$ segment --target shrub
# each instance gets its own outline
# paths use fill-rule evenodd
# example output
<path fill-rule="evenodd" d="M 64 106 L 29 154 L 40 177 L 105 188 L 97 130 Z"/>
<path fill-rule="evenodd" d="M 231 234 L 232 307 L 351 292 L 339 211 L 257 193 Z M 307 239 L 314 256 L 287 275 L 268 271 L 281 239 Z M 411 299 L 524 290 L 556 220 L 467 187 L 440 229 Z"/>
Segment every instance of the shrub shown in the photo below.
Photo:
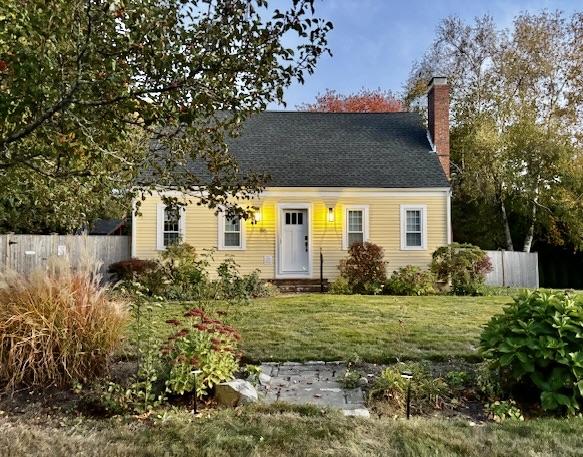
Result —
<path fill-rule="evenodd" d="M 384 254 L 382 247 L 369 242 L 355 242 L 350 245 L 348 252 L 349 258 L 341 260 L 338 267 L 342 275 L 347 281 L 353 293 L 358 293 L 362 294 L 381 290 L 381 286 L 386 280 L 386 262 L 383 260 Z"/>
<path fill-rule="evenodd" d="M 486 274 L 492 270 L 492 266 L 490 260 L 485 251 L 476 246 L 469 244 L 452 243 L 451 245 L 438 248 L 432 255 L 431 270 L 435 275 L 438 281 L 451 281 L 453 293 L 457 295 L 479 295 L 485 279 Z"/>
<path fill-rule="evenodd" d="M 237 264 L 232 256 L 227 256 L 220 264 L 217 269 L 218 280 L 214 281 L 216 293 L 215 298 L 232 301 L 248 300 L 252 298 L 273 296 L 279 294 L 279 289 L 266 281 L 259 278 L 260 270 L 255 270 L 247 275 L 240 275 L 239 264 Z"/>
<path fill-rule="evenodd" d="M 490 403 L 485 404 L 485 409 L 488 413 L 488 417 L 496 422 L 502 422 L 506 420 L 519 420 L 523 422 L 524 418 L 521 411 L 517 406 L 515 401 L 511 400 L 507 401 L 497 401 Z"/>
<path fill-rule="evenodd" d="M 194 391 L 196 381 L 197 396 L 202 397 L 208 394 L 213 387 L 218 383 L 231 380 L 238 369 L 238 364 L 241 354 L 237 352 L 237 347 L 240 336 L 234 328 L 224 325 L 220 320 L 211 318 L 201 309 L 195 309 L 185 313 L 183 320 L 170 319 L 166 323 L 181 328 L 174 335 L 170 336 L 161 350 L 163 355 L 166 367 L 166 382 L 167 390 L 171 393 L 182 395 Z M 193 370 L 202 370 L 202 374 L 194 375 Z"/>
<path fill-rule="evenodd" d="M 2 278 L 6 287 L 0 289 L 0 378 L 12 388 L 19 384 L 42 387 L 53 384 L 62 385 L 72 385 L 74 381 L 86 381 L 106 374 L 111 354 L 116 346 L 128 321 L 128 312 L 125 303 L 111 299 L 99 283 L 100 277 L 97 273 L 97 265 L 86 262 L 73 271 L 67 258 L 58 257 L 49 259 L 48 271 L 36 270 L 28 278 L 13 272 L 5 273 Z"/>
<path fill-rule="evenodd" d="M 435 280 L 433 274 L 428 271 L 423 271 L 420 267 L 408 265 L 393 272 L 383 292 L 395 295 L 406 295 L 411 296 L 428 295 L 434 293 L 434 284 Z"/>
<path fill-rule="evenodd" d="M 119 261 L 112 264 L 108 267 L 108 273 L 112 274 L 112 279 L 115 281 L 125 281 L 135 279 L 139 280 L 147 271 L 156 269 L 158 266 L 157 262 L 152 260 L 147 260 L 134 258 Z"/>
<path fill-rule="evenodd" d="M 348 295 L 352 293 L 352 291 L 347 279 L 343 276 L 339 276 L 330 284 L 329 291 L 331 294 L 344 295 Z"/>
<path fill-rule="evenodd" d="M 539 394 L 542 407 L 546 410 L 553 410 L 563 407 L 571 413 L 580 408 L 583 395 L 583 352 L 581 345 L 583 334 L 583 297 L 555 292 L 536 291 L 532 292 L 524 291 L 500 314 L 495 315 L 486 326 L 480 337 L 480 350 L 484 357 L 491 360 L 491 369 L 498 374 L 505 393 L 509 395 L 519 392 L 523 396 L 530 391 Z"/>
<path fill-rule="evenodd" d="M 196 299 L 205 294 L 208 287 L 208 281 L 207 269 L 209 265 L 209 259 L 213 254 L 213 250 L 203 255 L 198 255 L 194 247 L 186 243 L 172 243 L 165 251 L 161 253 L 162 264 L 164 268 L 165 277 L 167 285 L 163 293 L 166 298 L 176 300 L 191 300 Z"/>
<path fill-rule="evenodd" d="M 447 391 L 447 384 L 440 378 L 433 378 L 426 364 L 416 363 L 409 363 L 407 364 L 399 364 L 386 368 L 376 380 L 370 391 L 370 397 L 374 400 L 387 402 L 392 408 L 404 410 L 406 406 L 407 392 L 409 385 L 409 380 L 402 377 L 401 373 L 405 370 L 412 372 L 411 387 L 411 410 L 420 413 L 426 412 L 431 409 L 439 408 L 441 404 L 441 395 Z"/>

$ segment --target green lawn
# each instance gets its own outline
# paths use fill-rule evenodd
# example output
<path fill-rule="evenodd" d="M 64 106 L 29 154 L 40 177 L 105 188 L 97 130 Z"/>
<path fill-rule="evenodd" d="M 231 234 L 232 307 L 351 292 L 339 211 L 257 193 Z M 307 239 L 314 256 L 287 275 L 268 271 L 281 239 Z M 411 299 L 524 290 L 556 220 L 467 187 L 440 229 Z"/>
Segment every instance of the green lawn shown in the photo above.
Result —
<path fill-rule="evenodd" d="M 239 306 L 230 321 L 243 335 L 242 345 L 246 353 L 246 359 L 251 362 L 325 360 L 353 360 L 356 354 L 364 361 L 378 363 L 394 362 L 396 358 L 403 360 L 415 359 L 440 360 L 459 358 L 474 360 L 478 357 L 476 348 L 483 325 L 512 299 L 506 296 L 474 297 L 432 296 L 428 297 L 362 296 L 344 296 L 307 294 L 254 300 L 251 304 Z M 184 309 L 183 305 L 164 305 L 163 319 L 179 316 Z"/>
<path fill-rule="evenodd" d="M 78 456 L 154 457 L 205 456 L 211 457 L 334 456 L 342 457 L 371 456 L 377 457 L 462 456 L 474 457 L 580 456 L 583 448 L 583 418 L 574 418 L 569 420 L 541 419 L 524 422 L 512 421 L 475 426 L 466 421 L 417 418 L 410 420 L 345 418 L 339 412 L 323 410 L 312 407 L 259 406 L 222 410 L 194 418 L 186 412 L 171 412 L 145 421 L 127 418 L 96 421 L 77 418 L 57 426 L 43 425 L 40 417 L 32 423 L 12 423 L 0 416 L 0 454 L 4 457 L 39 456 Z"/>
<path fill-rule="evenodd" d="M 368 362 L 385 363 L 400 359 L 426 359 L 471 358 L 476 357 L 476 347 L 482 326 L 509 301 L 507 297 L 422 297 L 297 295 L 286 297 L 258 300 L 243 310 L 238 325 L 243 336 L 243 344 L 249 358 L 256 361 L 307 360 L 348 360 L 356 354 Z"/>

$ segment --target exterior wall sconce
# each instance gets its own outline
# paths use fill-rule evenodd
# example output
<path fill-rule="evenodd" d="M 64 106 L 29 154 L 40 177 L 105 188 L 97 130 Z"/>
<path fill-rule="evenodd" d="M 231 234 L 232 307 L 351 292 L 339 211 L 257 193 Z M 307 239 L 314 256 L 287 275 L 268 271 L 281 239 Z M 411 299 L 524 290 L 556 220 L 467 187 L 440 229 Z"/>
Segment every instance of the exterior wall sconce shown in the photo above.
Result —
<path fill-rule="evenodd" d="M 329 206 L 327 216 L 327 221 L 330 222 L 334 222 L 334 208 Z"/>
<path fill-rule="evenodd" d="M 257 208 L 253 213 L 251 221 L 251 224 L 254 225 L 261 221 L 262 216 L 261 213 L 261 208 Z"/>

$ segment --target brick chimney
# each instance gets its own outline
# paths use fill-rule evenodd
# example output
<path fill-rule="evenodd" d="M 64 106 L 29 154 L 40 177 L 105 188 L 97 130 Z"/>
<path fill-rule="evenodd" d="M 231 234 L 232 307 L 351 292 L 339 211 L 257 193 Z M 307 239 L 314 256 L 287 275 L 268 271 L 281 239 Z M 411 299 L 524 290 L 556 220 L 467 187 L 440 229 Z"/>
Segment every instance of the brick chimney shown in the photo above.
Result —
<path fill-rule="evenodd" d="M 450 178 L 450 147 L 449 124 L 449 86 L 445 77 L 433 77 L 428 86 L 428 122 L 429 132 L 436 152 L 443 168 L 448 179 Z"/>

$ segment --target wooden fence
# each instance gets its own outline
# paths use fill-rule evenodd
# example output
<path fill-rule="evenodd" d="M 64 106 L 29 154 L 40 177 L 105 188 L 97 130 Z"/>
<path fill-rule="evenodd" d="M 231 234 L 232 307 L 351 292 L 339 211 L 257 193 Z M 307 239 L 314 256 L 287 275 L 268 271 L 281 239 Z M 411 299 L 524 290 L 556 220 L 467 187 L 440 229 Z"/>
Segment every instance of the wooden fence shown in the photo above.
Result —
<path fill-rule="evenodd" d="M 501 251 L 486 251 L 491 261 L 494 270 L 486 276 L 485 284 L 493 286 L 527 288 L 539 288 L 538 253 L 529 253 L 499 250 Z"/>
<path fill-rule="evenodd" d="M 131 237 L 125 236 L 95 236 L 81 235 L 77 236 L 47 235 L 21 235 L 9 234 L 0 236 L 0 269 L 11 269 L 19 273 L 26 275 L 30 274 L 33 270 L 46 267 L 48 259 L 52 256 L 68 255 L 73 266 L 77 265 L 83 257 L 88 255 L 101 263 L 100 273 L 105 277 L 108 266 L 113 263 L 130 257 L 130 249 Z"/>

